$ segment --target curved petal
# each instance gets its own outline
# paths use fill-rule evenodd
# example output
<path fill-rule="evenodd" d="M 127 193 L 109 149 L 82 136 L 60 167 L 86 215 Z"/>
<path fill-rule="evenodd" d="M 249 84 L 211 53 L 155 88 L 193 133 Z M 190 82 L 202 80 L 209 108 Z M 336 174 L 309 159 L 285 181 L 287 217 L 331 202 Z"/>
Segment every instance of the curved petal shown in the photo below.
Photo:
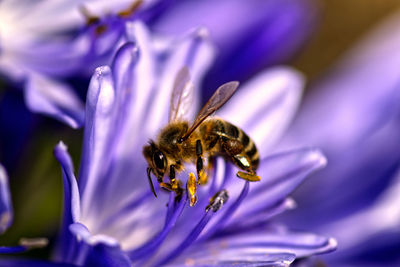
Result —
<path fill-rule="evenodd" d="M 269 261 L 268 255 L 293 255 L 297 258 L 305 257 L 320 253 L 325 253 L 334 250 L 337 244 L 335 240 L 308 233 L 292 232 L 284 228 L 275 228 L 253 231 L 249 230 L 236 234 L 232 234 L 218 238 L 212 240 L 192 247 L 185 255 L 185 259 L 191 259 L 194 263 L 203 261 L 206 263 L 212 261 L 223 261 L 245 260 L 252 262 Z"/>
<path fill-rule="evenodd" d="M 111 160 L 113 139 L 112 138 L 114 127 L 115 94 L 114 85 L 110 68 L 105 66 L 97 68 L 95 73 L 92 78 L 88 91 L 86 107 L 86 118 L 84 136 L 83 151 L 80 174 L 80 178 L 79 182 L 82 195 L 82 206 L 83 214 L 87 215 L 89 211 L 95 212 L 97 204 L 93 199 L 96 187 L 100 185 L 106 174 Z"/>
<path fill-rule="evenodd" d="M 183 267 L 187 266 L 210 267 L 286 267 L 290 265 L 296 258 L 294 254 L 286 253 L 270 253 L 263 255 L 262 254 L 258 255 L 250 251 L 244 251 L 236 252 L 232 251 L 230 254 L 222 255 L 217 259 L 199 258 L 189 258 L 182 262 L 177 261 L 176 263 L 165 265 L 171 267 Z"/>
<path fill-rule="evenodd" d="M 248 82 L 230 99 L 228 103 L 217 112 L 217 115 L 229 121 L 243 129 L 255 142 L 260 153 L 264 156 L 262 153 L 266 153 L 268 148 L 272 146 L 282 134 L 288 125 L 295 113 L 299 104 L 300 99 L 304 82 L 303 76 L 295 70 L 285 67 L 277 67 L 263 72 Z"/>
<path fill-rule="evenodd" d="M 207 32 L 205 29 L 200 28 L 192 32 L 180 40 L 178 39 L 172 46 L 171 51 L 167 51 L 167 57 L 161 71 L 158 83 L 157 93 L 150 106 L 151 108 L 149 112 L 152 120 L 148 119 L 149 134 L 154 134 L 161 126 L 165 125 L 168 121 L 167 117 L 169 109 L 173 86 L 176 75 L 181 68 L 185 66 L 189 69 L 195 92 L 193 95 L 195 100 L 192 105 L 186 117 L 192 119 L 198 109 L 198 105 L 200 96 L 200 83 L 205 73 L 208 69 L 214 57 L 214 51 Z"/>
<path fill-rule="evenodd" d="M 75 264 L 82 266 L 131 266 L 131 262 L 125 253 L 121 250 L 117 241 L 109 236 L 103 235 L 92 235 L 86 227 L 80 223 L 74 223 L 69 226 L 69 230 L 75 239 L 75 248 L 70 256 L 70 260 Z"/>
<path fill-rule="evenodd" d="M 30 74 L 25 89 L 25 101 L 29 109 L 32 111 L 45 114 L 55 118 L 67 124 L 73 128 L 77 128 L 83 125 L 84 117 L 84 106 L 81 100 L 75 94 L 72 88 L 67 85 L 38 74 Z"/>
<path fill-rule="evenodd" d="M 12 223 L 13 219 L 13 211 L 12 207 L 11 198 L 8 181 L 8 177 L 5 169 L 0 163 L 0 235 L 4 232 L 9 228 Z"/>
<path fill-rule="evenodd" d="M 58 237 L 60 241 L 56 249 L 55 254 L 56 259 L 61 259 L 66 258 L 66 255 L 68 255 L 73 238 L 71 236 L 68 229 L 69 225 L 76 222 L 80 219 L 80 197 L 77 182 L 74 173 L 73 165 L 70 157 L 67 151 L 67 147 L 61 142 L 54 148 L 54 153 L 56 158 L 59 162 L 61 166 L 62 170 L 64 191 L 64 196 L 63 219 Z"/>
<path fill-rule="evenodd" d="M 74 173 L 74 168 L 69 154 L 67 150 L 67 146 L 61 141 L 54 149 L 54 155 L 61 165 L 63 178 L 64 190 L 64 206 L 65 224 L 68 225 L 75 222 L 79 220 L 80 214 L 80 197 L 77 182 Z"/>

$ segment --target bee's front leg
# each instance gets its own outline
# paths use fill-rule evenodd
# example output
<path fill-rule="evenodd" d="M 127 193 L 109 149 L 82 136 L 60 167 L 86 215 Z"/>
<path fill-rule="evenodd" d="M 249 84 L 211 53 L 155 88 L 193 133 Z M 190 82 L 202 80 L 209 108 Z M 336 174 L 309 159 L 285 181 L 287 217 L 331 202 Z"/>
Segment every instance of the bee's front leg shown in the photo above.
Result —
<path fill-rule="evenodd" d="M 172 191 L 174 191 L 178 194 L 177 195 L 182 193 L 181 182 L 177 179 L 176 178 L 176 172 L 175 170 L 176 166 L 174 165 L 170 165 L 170 170 L 169 175 L 170 183 Z"/>

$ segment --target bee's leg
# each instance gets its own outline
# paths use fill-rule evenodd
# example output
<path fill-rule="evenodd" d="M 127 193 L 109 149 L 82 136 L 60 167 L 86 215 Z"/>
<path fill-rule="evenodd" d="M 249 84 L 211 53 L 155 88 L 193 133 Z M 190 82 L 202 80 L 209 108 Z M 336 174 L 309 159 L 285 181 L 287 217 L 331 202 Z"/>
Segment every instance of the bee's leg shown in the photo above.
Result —
<path fill-rule="evenodd" d="M 256 175 L 256 173 L 254 172 L 248 172 L 238 171 L 237 174 L 238 177 L 248 181 L 254 182 L 259 181 L 261 180 L 260 176 Z"/>
<path fill-rule="evenodd" d="M 238 171 L 237 175 L 238 177 L 248 181 L 260 181 L 261 177 L 257 176 L 251 165 L 251 161 L 245 153 L 240 153 L 243 151 L 243 147 L 242 143 L 238 140 L 234 139 L 229 139 L 225 137 L 222 137 L 222 146 L 226 153 L 231 157 L 233 161 L 242 171 Z"/>
<path fill-rule="evenodd" d="M 187 184 L 187 190 L 189 195 L 190 205 L 191 207 L 195 205 L 197 201 L 197 193 L 196 195 L 197 187 L 195 175 L 191 172 L 189 175 L 188 181 Z"/>
<path fill-rule="evenodd" d="M 181 183 L 176 177 L 175 165 L 170 165 L 170 171 L 169 175 L 170 183 L 172 191 L 175 191 L 179 196 L 182 192 Z"/>
<path fill-rule="evenodd" d="M 204 165 L 202 156 L 203 152 L 201 141 L 202 140 L 197 140 L 196 143 L 196 156 L 197 154 L 196 169 L 198 178 L 197 183 L 200 184 L 205 184 L 207 180 L 206 174 L 204 170 Z"/>
<path fill-rule="evenodd" d="M 160 182 L 159 184 L 161 188 L 162 188 L 168 191 L 174 191 L 171 184 L 169 183 Z"/>
<path fill-rule="evenodd" d="M 208 180 L 208 177 L 211 176 L 211 173 L 213 169 L 214 165 L 213 163 L 214 157 L 210 156 L 207 161 L 207 166 L 205 168 L 204 174 L 202 175 L 198 181 L 199 186 L 200 185 L 204 185 L 207 184 Z"/>
<path fill-rule="evenodd" d="M 243 154 L 233 155 L 233 159 L 236 165 L 246 172 L 240 171 L 238 171 L 237 174 L 238 177 L 248 181 L 260 181 L 260 176 L 257 176 L 256 173 L 251 167 L 250 161 L 247 155 Z"/>

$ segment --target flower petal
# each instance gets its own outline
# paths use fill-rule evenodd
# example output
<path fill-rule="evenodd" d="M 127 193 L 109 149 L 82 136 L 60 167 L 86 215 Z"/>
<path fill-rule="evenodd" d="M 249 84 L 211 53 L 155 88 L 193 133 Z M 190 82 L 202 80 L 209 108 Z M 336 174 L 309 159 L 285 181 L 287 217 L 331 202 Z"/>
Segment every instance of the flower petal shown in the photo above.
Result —
<path fill-rule="evenodd" d="M 393 182 L 389 184 L 383 194 L 368 208 L 352 214 L 340 220 L 335 221 L 320 228 L 323 231 L 335 235 L 341 245 L 341 248 L 332 260 L 342 259 L 354 259 L 358 256 L 362 258 L 362 256 L 372 259 L 374 256 L 377 259 L 387 260 L 392 259 L 394 262 L 399 260 L 399 256 L 397 253 L 392 256 L 386 251 L 395 250 L 400 244 L 399 240 L 400 234 L 399 228 L 400 224 L 400 212 L 398 208 L 400 204 L 399 193 L 400 195 L 400 172 L 398 171 Z M 356 225 L 358 227 L 350 227 Z M 380 246 L 382 250 L 378 249 Z"/>
<path fill-rule="evenodd" d="M 270 208 L 284 199 L 311 173 L 325 166 L 326 164 L 326 159 L 321 152 L 315 149 L 300 149 L 287 152 L 283 152 L 266 158 L 261 161 L 260 167 L 257 173 L 261 178 L 260 182 L 252 183 L 248 196 L 238 210 L 233 219 L 238 221 L 242 220 L 246 222 L 246 218 Z"/>
<path fill-rule="evenodd" d="M 80 177 L 79 181 L 82 195 L 82 206 L 83 214 L 87 215 L 88 211 L 97 212 L 96 206 L 100 203 L 93 202 L 93 196 L 96 191 L 96 187 L 99 186 L 107 173 L 107 168 L 111 160 L 113 139 L 111 137 L 113 132 L 114 120 L 115 94 L 111 71 L 107 66 L 97 68 L 95 73 L 92 78 L 88 91 L 86 107 L 86 118 L 84 136 L 83 152 L 81 166 Z"/>
<path fill-rule="evenodd" d="M 320 225 L 339 219 L 368 207 L 383 193 L 385 188 L 393 181 L 400 160 L 399 125 L 398 121 L 400 105 L 400 71 L 398 67 L 400 63 L 400 54 L 397 48 L 400 40 L 399 22 L 400 18 L 397 14 L 381 26 L 371 35 L 346 56 L 329 74 L 324 80 L 314 85 L 315 88 L 305 102 L 288 134 L 283 146 L 292 147 L 294 143 L 298 145 L 305 144 L 321 147 L 330 160 L 329 166 L 318 175 L 312 177 L 295 193 L 300 207 L 288 221 L 296 221 L 297 226 L 313 223 Z M 337 192 L 341 192 L 339 197 Z"/>
<path fill-rule="evenodd" d="M 121 250 L 119 246 L 111 247 L 101 243 L 99 243 L 91 248 L 91 250 L 88 254 L 88 256 L 85 262 L 85 266 L 113 267 L 128 267 L 133 266 L 128 256 Z"/>
<path fill-rule="evenodd" d="M 43 261 L 37 260 L 31 259 L 33 260 L 23 259 L 19 259 L 15 258 L 3 259 L 4 258 L 0 259 L 0 266 L 4 266 L 23 267 L 73 267 L 77 267 L 77 265 L 70 264 L 64 263 L 58 263 Z"/>
<path fill-rule="evenodd" d="M 45 114 L 53 117 L 67 124 L 73 128 L 77 128 L 82 126 L 84 118 L 84 107 L 82 102 L 75 94 L 72 88 L 64 84 L 37 74 L 30 74 L 25 89 L 25 100 L 28 107 L 32 111 Z"/>
<path fill-rule="evenodd" d="M 71 243 L 70 245 L 75 245 L 74 254 L 69 258 L 73 263 L 82 266 L 131 266 L 131 262 L 125 253 L 121 250 L 117 241 L 109 236 L 101 235 L 92 235 L 84 225 L 79 223 L 75 223 L 68 226 L 75 239 L 75 243 Z"/>
<path fill-rule="evenodd" d="M 250 230 L 236 234 L 232 234 L 211 240 L 213 241 L 204 242 L 192 247 L 184 256 L 179 258 L 176 262 L 181 262 L 189 259 L 193 262 L 203 262 L 218 261 L 222 262 L 227 261 L 243 260 L 251 262 L 269 261 L 268 255 L 294 255 L 298 258 L 331 251 L 336 248 L 336 242 L 334 239 L 326 238 L 312 234 L 297 232 L 291 232 L 284 228 L 276 227 L 272 227 L 274 228 L 255 231 Z M 276 260 L 281 259 L 278 256 Z"/>
<path fill-rule="evenodd" d="M 224 0 L 220 1 L 204 0 L 202 1 L 183 1 L 178 3 L 158 17 L 154 26 L 157 31 L 173 34 L 179 33 L 201 25 L 210 30 L 212 38 L 219 48 L 217 61 L 207 79 L 207 90 L 213 90 L 222 83 L 235 79 L 243 80 L 264 67 L 281 62 L 291 56 L 300 46 L 311 32 L 316 13 L 310 1 L 293 1 L 283 0 L 261 1 L 254 0 L 242 1 Z"/>
<path fill-rule="evenodd" d="M 221 259 L 207 259 L 197 258 L 195 259 L 190 257 L 186 258 L 184 262 L 177 261 L 176 263 L 165 265 L 171 267 L 199 266 L 206 267 L 259 267 L 286 267 L 290 265 L 296 258 L 294 254 L 286 253 L 270 253 L 263 255 L 257 256 L 250 252 L 242 252 L 235 255 L 227 255 L 221 256 Z"/>
<path fill-rule="evenodd" d="M 277 67 L 266 71 L 258 75 L 243 86 L 229 101 L 217 114 L 218 115 L 243 129 L 255 142 L 260 153 L 266 153 L 268 148 L 272 146 L 282 134 L 288 125 L 296 111 L 299 103 L 304 81 L 302 75 L 294 70 L 286 67 Z"/>
<path fill-rule="evenodd" d="M 4 232 L 9 228 L 12 223 L 13 219 L 13 212 L 11 200 L 11 196 L 8 181 L 8 177 L 5 169 L 0 163 L 0 235 Z"/>
<path fill-rule="evenodd" d="M 150 134 L 156 133 L 159 128 L 168 122 L 168 114 L 170 106 L 170 100 L 175 79 L 178 72 L 184 66 L 188 67 L 194 87 L 194 100 L 198 100 L 200 97 L 200 83 L 205 73 L 208 69 L 214 57 L 214 51 L 209 39 L 208 33 L 205 29 L 201 28 L 190 33 L 181 40 L 175 41 L 172 47 L 171 51 L 167 51 L 166 59 L 159 78 L 157 92 L 153 101 L 150 105 L 151 108 L 149 112 L 152 120 L 148 119 L 147 124 L 150 128 L 148 132 Z M 192 104 L 188 110 L 187 118 L 192 119 L 197 111 L 199 101 L 193 101 Z"/>
<path fill-rule="evenodd" d="M 71 236 L 68 229 L 69 225 L 78 221 L 80 217 L 80 197 L 77 182 L 75 177 L 74 172 L 72 161 L 67 151 L 67 148 L 64 143 L 61 142 L 55 147 L 54 152 L 55 156 L 61 165 L 63 178 L 64 196 L 63 219 L 60 230 L 59 235 L 59 239 L 62 240 L 58 245 L 56 249 L 55 256 L 57 259 L 64 258 L 68 253 L 71 240 Z"/>

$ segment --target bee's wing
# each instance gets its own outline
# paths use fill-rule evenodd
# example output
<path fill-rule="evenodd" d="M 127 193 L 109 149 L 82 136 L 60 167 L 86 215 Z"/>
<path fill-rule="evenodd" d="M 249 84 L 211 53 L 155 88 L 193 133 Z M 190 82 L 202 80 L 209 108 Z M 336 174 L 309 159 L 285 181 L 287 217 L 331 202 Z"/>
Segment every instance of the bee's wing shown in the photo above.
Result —
<path fill-rule="evenodd" d="M 187 139 L 196 128 L 209 116 L 225 104 L 232 96 L 236 90 L 240 83 L 236 81 L 232 81 L 224 84 L 217 89 L 216 91 L 200 111 L 196 117 L 196 118 L 192 125 L 186 133 L 182 138 L 183 140 Z"/>
<path fill-rule="evenodd" d="M 170 110 L 169 117 L 169 122 L 181 120 L 185 120 L 184 116 L 189 113 L 188 111 L 192 104 L 193 98 L 193 85 L 190 80 L 190 76 L 189 71 L 187 67 L 183 67 L 177 74 L 174 82 L 172 95 L 171 96 Z"/>

